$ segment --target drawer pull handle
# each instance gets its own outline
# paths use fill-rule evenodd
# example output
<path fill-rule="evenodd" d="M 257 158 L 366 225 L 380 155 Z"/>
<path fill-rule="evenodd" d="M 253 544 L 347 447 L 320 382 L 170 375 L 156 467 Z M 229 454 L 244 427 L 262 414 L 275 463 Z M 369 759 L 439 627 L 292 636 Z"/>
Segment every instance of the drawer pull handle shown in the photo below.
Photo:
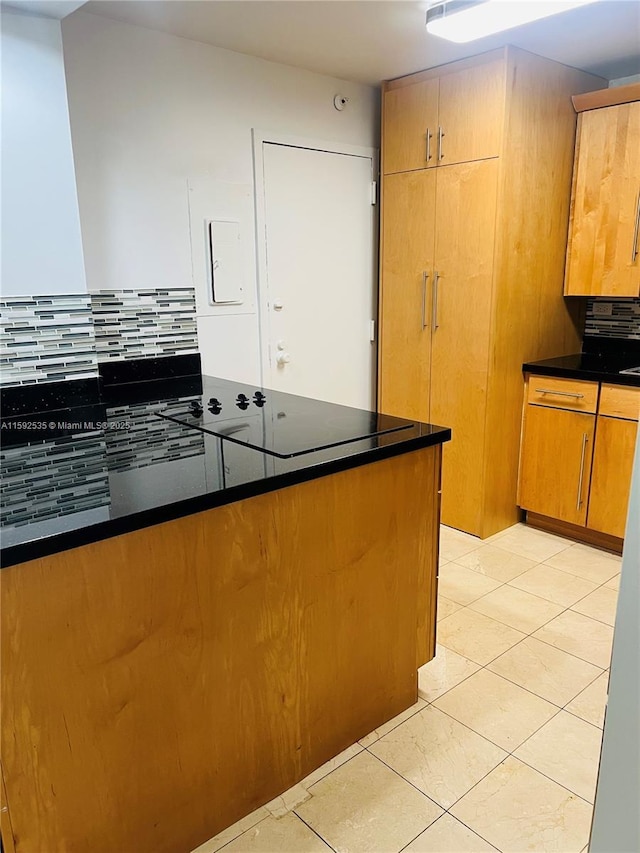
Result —
<path fill-rule="evenodd" d="M 438 126 L 438 140 L 437 138 L 438 146 L 438 154 L 437 158 L 439 162 L 444 158 L 444 154 L 443 149 L 442 140 L 445 134 L 441 126 Z"/>
<path fill-rule="evenodd" d="M 423 330 L 427 327 L 426 314 L 426 305 L 427 283 L 429 276 L 428 272 L 423 271 L 422 286 L 422 301 L 421 324 L 421 329 Z"/>
<path fill-rule="evenodd" d="M 584 465 L 586 453 L 586 447 L 588 439 L 588 435 L 583 433 L 581 455 L 580 470 L 576 509 L 580 510 L 582 503 L 582 491 L 584 476 Z"/>
<path fill-rule="evenodd" d="M 583 398 L 584 394 L 581 393 L 561 391 L 546 389 L 535 389 L 535 393 L 545 394 L 549 394 L 569 397 L 579 399 Z"/>
<path fill-rule="evenodd" d="M 638 254 L 638 236 L 640 228 L 640 192 L 639 190 L 636 208 L 636 213 L 634 233 L 632 251 L 632 257 L 631 264 L 635 263 L 636 258 Z"/>
<path fill-rule="evenodd" d="M 432 158 L 431 147 L 430 142 L 431 144 L 432 134 L 427 126 L 426 133 L 426 161 L 429 162 Z"/>

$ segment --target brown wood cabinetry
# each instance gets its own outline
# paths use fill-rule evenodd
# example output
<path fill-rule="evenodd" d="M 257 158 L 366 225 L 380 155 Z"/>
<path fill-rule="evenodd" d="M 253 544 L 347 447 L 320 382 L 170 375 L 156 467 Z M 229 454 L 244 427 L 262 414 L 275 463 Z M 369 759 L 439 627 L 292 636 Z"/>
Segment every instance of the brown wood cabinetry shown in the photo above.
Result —
<path fill-rule="evenodd" d="M 597 432 L 592 472 L 588 519 L 588 527 L 620 538 L 624 537 L 634 455 L 638 426 L 637 421 L 624 420 L 606 417 L 598 417 Z"/>
<path fill-rule="evenodd" d="M 640 388 L 634 388 L 603 384 L 601 388 L 595 448 L 591 481 L 591 489 L 587 524 L 589 528 L 620 538 L 624 537 L 631 478 L 640 411 Z"/>
<path fill-rule="evenodd" d="M 384 254 L 382 275 L 385 282 L 385 298 L 382 319 L 384 330 L 380 351 L 383 362 L 392 365 L 394 380 L 385 382 L 383 407 L 386 412 L 403 412 L 406 417 L 456 425 L 456 444 L 449 443 L 444 451 L 443 472 L 449 486 L 443 494 L 443 513 L 458 512 L 459 527 L 473 528 L 477 509 L 474 501 L 483 476 L 482 457 L 476 453 L 476 437 L 483 427 L 489 345 L 490 310 L 498 165 L 496 159 L 445 167 L 437 173 L 425 170 L 392 175 L 387 179 L 382 229 L 384 242 L 390 249 Z M 461 467 L 467 472 L 464 478 L 455 477 Z M 393 233 L 402 226 L 402 235 Z"/>
<path fill-rule="evenodd" d="M 596 417 L 590 414 L 530 404 L 527 408 L 524 425 L 519 500 L 521 507 L 536 513 L 578 525 L 585 525 L 587 516 L 587 501 Z"/>
<path fill-rule="evenodd" d="M 423 81 L 387 91 L 384 95 L 385 135 L 385 146 L 382 157 L 383 173 L 388 174 L 410 170 L 424 169 L 436 164 L 434 133 L 437 133 L 439 82 L 437 78 Z"/>
<path fill-rule="evenodd" d="M 2 670 L 2 835 L 6 851 L 21 853 L 133 853 L 189 851 L 245 815 L 282 793 L 330 758 L 417 701 L 417 668 L 434 656 L 440 447 L 433 446 L 3 569 L 0 573 Z"/>
<path fill-rule="evenodd" d="M 434 265 L 436 172 L 423 170 L 390 175 L 385 182 L 385 198 L 381 220 L 381 238 L 386 249 L 382 258 L 381 276 L 385 287 L 385 299 L 380 318 L 384 330 L 380 344 L 380 360 L 383 365 L 393 365 L 393 373 L 385 383 L 382 410 L 389 413 L 404 412 L 408 418 L 429 421 L 429 384 L 431 357 L 431 286 Z"/>
<path fill-rule="evenodd" d="M 468 531 L 478 531 L 478 511 L 477 498 L 483 487 L 483 454 L 478 452 L 478 437 L 484 433 L 491 320 L 491 294 L 497 194 L 498 160 L 493 159 L 443 168 L 437 175 L 437 215 L 431 320 L 432 338 L 432 361 L 430 383 L 430 421 L 454 426 L 456 440 L 449 442 L 443 453 L 443 482 L 447 485 L 442 494 L 442 517 L 456 522 L 455 526 Z"/>
<path fill-rule="evenodd" d="M 571 210 L 570 234 L 567 257 L 565 291 L 567 295 L 612 296 L 640 296 L 640 258 L 639 254 L 640 200 L 640 84 L 636 84 L 636 101 L 587 110 L 579 114 Z"/>
<path fill-rule="evenodd" d="M 530 403 L 582 412 L 595 413 L 598 405 L 598 383 L 588 381 L 541 376 L 533 376 L 528 384 L 526 401 Z"/>
<path fill-rule="evenodd" d="M 384 92 L 384 143 L 382 155 L 383 173 L 388 174 L 409 170 L 422 169 L 498 156 L 501 144 L 504 110 L 505 64 L 500 60 L 487 55 L 490 61 L 479 59 L 470 67 L 468 61 L 453 64 L 431 71 L 392 81 L 386 85 Z"/>
<path fill-rule="evenodd" d="M 524 405 L 518 500 L 521 507 L 530 513 L 574 526 L 565 531 L 580 537 L 580 528 L 584 529 L 586 539 L 591 531 L 621 540 L 624 534 L 640 406 L 640 388 L 628 387 L 544 376 L 530 375 L 528 379 Z"/>
<path fill-rule="evenodd" d="M 523 362 L 575 351 L 579 346 L 580 308 L 563 300 L 562 290 L 576 121 L 570 95 L 602 85 L 601 79 L 514 48 L 506 48 L 387 83 L 383 86 L 382 197 L 379 365 L 379 409 L 385 413 L 442 423 L 452 428 L 452 440 L 445 449 L 443 467 L 442 522 L 484 538 L 519 520 L 516 501 Z M 434 133 L 432 115 L 437 86 L 437 125 Z M 427 153 L 427 126 L 434 137 Z M 437 126 L 445 132 L 438 147 Z"/>

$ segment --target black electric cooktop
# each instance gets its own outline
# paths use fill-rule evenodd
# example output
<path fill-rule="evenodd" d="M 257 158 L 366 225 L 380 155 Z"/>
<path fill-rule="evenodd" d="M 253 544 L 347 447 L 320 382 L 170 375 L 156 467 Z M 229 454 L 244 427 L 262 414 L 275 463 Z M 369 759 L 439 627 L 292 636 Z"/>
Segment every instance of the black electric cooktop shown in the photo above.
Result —
<path fill-rule="evenodd" d="M 415 422 L 403 419 L 262 388 L 224 380 L 209 380 L 204 394 L 186 401 L 182 407 L 160 410 L 160 416 L 178 423 L 263 452 L 279 458 L 289 458 L 378 436 L 415 429 Z"/>

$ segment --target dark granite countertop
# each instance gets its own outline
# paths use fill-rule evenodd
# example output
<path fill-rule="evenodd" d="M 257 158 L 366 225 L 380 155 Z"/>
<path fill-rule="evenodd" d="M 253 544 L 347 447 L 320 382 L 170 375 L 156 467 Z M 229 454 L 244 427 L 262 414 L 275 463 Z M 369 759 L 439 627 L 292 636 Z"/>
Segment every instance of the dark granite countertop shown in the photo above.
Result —
<path fill-rule="evenodd" d="M 630 340 L 620 341 L 616 339 L 611 340 L 591 338 L 585 338 L 583 352 L 534 362 L 523 363 L 523 371 L 548 376 L 553 376 L 640 387 L 640 374 L 632 374 L 619 372 L 640 366 L 640 341 Z"/>
<path fill-rule="evenodd" d="M 447 428 L 395 418 L 198 375 L 159 380 L 116 383 L 95 393 L 94 387 L 67 383 L 70 391 L 39 389 L 29 406 L 21 402 L 3 411 L 1 464 L 2 474 L 2 567 L 9 566 L 382 459 L 449 441 L 452 432 Z M 200 418 L 191 414 L 195 401 L 205 406 L 213 397 L 223 403 L 218 421 L 209 410 Z M 243 409 L 233 408 L 238 394 L 243 392 L 250 403 Z M 266 394 L 268 406 L 254 403 L 256 389 Z M 16 390 L 14 400 L 23 401 L 25 395 Z"/>

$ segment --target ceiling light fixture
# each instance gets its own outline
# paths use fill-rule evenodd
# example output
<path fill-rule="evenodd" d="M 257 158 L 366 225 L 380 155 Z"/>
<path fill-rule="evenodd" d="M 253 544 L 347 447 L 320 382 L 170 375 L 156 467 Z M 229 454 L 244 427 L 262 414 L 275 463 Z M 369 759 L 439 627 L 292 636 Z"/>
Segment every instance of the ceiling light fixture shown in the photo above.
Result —
<path fill-rule="evenodd" d="M 468 42 L 594 2 L 597 0 L 439 0 L 427 10 L 426 27 L 428 32 L 445 39 L 459 43 Z"/>

